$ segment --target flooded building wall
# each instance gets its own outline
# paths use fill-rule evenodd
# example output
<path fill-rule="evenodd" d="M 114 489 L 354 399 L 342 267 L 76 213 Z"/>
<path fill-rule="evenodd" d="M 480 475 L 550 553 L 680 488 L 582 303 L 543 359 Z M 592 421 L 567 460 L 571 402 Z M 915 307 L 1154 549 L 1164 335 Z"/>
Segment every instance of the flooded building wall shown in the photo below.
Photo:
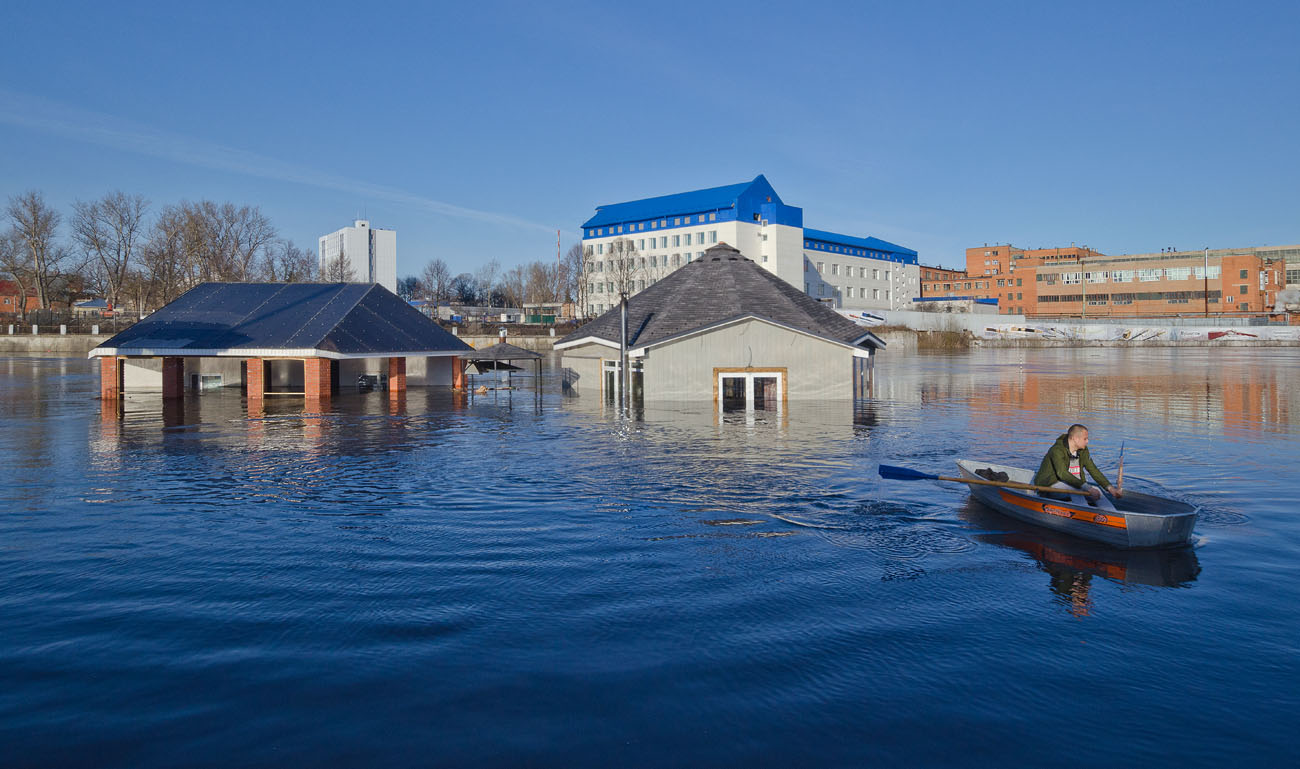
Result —
<path fill-rule="evenodd" d="M 645 400 L 714 400 L 714 368 L 752 368 L 756 370 L 782 370 L 786 372 L 785 391 L 787 400 L 851 399 L 853 395 L 852 380 L 852 350 L 762 321 L 750 320 L 653 348 L 645 358 Z"/>

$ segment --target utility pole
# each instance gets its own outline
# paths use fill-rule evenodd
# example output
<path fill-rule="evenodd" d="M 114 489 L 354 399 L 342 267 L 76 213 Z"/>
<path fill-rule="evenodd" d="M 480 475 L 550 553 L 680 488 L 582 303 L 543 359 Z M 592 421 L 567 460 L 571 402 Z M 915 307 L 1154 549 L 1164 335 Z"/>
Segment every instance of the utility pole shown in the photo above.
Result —
<path fill-rule="evenodd" d="M 621 333 L 620 338 L 619 395 L 619 410 L 621 416 L 625 416 L 629 413 L 630 399 L 628 388 L 630 381 L 628 366 L 628 302 L 626 288 L 620 292 L 620 319 Z"/>
<path fill-rule="evenodd" d="M 1204 282 L 1204 297 L 1205 317 L 1209 318 L 1208 297 L 1208 247 L 1204 247 L 1204 254 L 1203 278 Z"/>
<path fill-rule="evenodd" d="M 1082 256 L 1079 257 L 1080 275 L 1080 282 L 1082 294 L 1081 315 L 1081 321 L 1086 321 L 1086 308 L 1087 304 L 1086 291 L 1087 274 L 1084 260 Z"/>

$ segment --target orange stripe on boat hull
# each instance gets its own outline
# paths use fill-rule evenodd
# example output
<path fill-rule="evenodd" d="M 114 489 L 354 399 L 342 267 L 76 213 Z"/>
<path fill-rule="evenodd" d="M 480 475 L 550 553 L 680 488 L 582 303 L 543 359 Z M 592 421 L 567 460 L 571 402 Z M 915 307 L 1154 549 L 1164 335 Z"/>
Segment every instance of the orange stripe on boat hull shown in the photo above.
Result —
<path fill-rule="evenodd" d="M 1040 502 L 1023 498 L 1012 494 L 1004 490 L 999 490 L 1000 497 L 1005 502 L 1031 511 L 1119 529 L 1127 529 L 1127 522 L 1122 514 L 1109 515 L 1099 512 L 1081 511 L 1063 507 L 1045 502 Z"/>

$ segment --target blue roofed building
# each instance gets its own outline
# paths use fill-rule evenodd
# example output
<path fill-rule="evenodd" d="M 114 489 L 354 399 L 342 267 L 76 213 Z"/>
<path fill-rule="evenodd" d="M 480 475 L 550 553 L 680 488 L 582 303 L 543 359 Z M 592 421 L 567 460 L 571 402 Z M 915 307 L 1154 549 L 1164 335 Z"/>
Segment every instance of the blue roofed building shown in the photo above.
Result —
<path fill-rule="evenodd" d="M 748 182 L 602 206 L 583 226 L 583 248 L 587 257 L 584 305 L 589 316 L 599 315 L 616 304 L 622 290 L 633 296 L 675 270 L 700 258 L 708 247 L 723 243 L 733 246 L 746 257 L 807 294 L 835 308 L 847 310 L 896 309 L 906 307 L 920 292 L 918 252 L 874 237 L 845 235 L 803 227 L 803 209 L 785 204 L 767 179 L 762 174 Z"/>

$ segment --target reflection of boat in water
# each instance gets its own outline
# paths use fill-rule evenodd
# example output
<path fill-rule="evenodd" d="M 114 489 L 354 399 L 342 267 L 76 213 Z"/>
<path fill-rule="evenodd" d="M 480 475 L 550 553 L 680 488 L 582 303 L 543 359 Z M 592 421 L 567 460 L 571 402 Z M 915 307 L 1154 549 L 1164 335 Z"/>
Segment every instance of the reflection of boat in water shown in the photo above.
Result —
<path fill-rule="evenodd" d="M 1027 524 L 995 511 L 972 498 L 961 512 L 962 517 L 983 532 L 974 536 L 977 540 L 1022 551 L 1034 558 L 1053 578 L 1053 590 L 1063 595 L 1068 593 L 1073 599 L 1081 584 L 1086 588 L 1087 580 L 1080 577 L 1089 575 L 1124 583 L 1168 587 L 1182 586 L 1195 581 L 1201 569 L 1194 550 L 1190 546 L 1152 550 L 1120 549 Z"/>
<path fill-rule="evenodd" d="M 1146 548 L 1179 546 L 1188 544 L 1199 509 L 1183 502 L 1131 491 L 1114 500 L 1115 510 L 1091 507 L 1081 498 L 1066 501 L 1040 496 L 1035 492 L 992 485 L 971 485 L 971 495 L 985 504 L 1012 517 L 1059 531 L 1122 548 Z M 1024 469 L 969 460 L 957 460 L 962 477 L 983 482 L 991 475 L 1019 484 L 1032 484 L 1034 473 Z"/>

